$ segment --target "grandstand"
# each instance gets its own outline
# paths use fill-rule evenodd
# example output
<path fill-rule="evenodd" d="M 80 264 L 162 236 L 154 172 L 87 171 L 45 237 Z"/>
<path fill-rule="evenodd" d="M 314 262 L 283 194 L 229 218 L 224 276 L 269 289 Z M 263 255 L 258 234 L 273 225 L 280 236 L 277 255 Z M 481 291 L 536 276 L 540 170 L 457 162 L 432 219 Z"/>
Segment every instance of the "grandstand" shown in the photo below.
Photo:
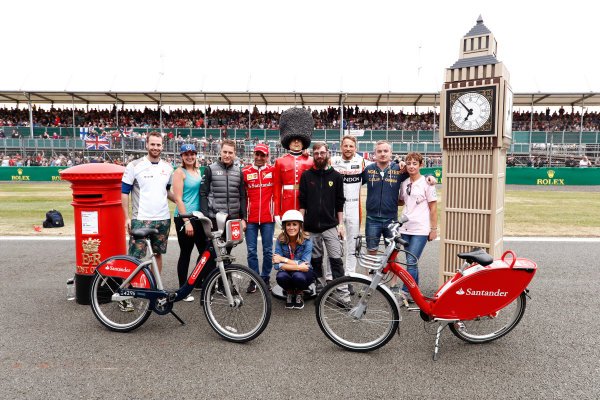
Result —
<path fill-rule="evenodd" d="M 376 140 L 391 140 L 394 153 L 400 155 L 417 150 L 432 160 L 438 159 L 441 153 L 437 122 L 440 116 L 435 112 L 417 113 L 416 107 L 439 107 L 439 93 L 369 93 L 365 94 L 315 93 L 160 93 L 32 92 L 0 92 L 0 98 L 18 107 L 0 109 L 0 150 L 4 155 L 45 153 L 54 156 L 64 153 L 79 154 L 82 158 L 99 157 L 112 160 L 125 159 L 127 154 L 144 152 L 144 134 L 151 130 L 159 130 L 166 135 L 166 152 L 175 155 L 181 142 L 193 142 L 199 145 L 207 159 L 217 155 L 217 144 L 224 136 L 236 140 L 240 157 L 251 157 L 252 144 L 257 141 L 268 143 L 275 157 L 280 153 L 278 123 L 279 112 L 268 111 L 267 106 L 301 106 L 322 108 L 313 112 L 316 124 L 313 140 L 327 141 L 334 149 L 344 133 L 357 135 L 359 152 L 372 153 Z M 584 108 L 600 106 L 600 93 L 526 93 L 514 95 L 514 106 L 531 108 L 531 112 L 515 112 L 513 120 L 513 140 L 508 152 L 516 157 L 517 164 L 525 165 L 528 158 L 538 156 L 546 157 L 546 165 L 562 165 L 567 157 L 585 155 L 595 161 L 600 155 L 600 114 L 583 112 Z M 71 110 L 36 110 L 35 104 L 71 104 Z M 212 110 L 211 106 L 229 106 L 246 105 L 252 113 L 225 109 Z M 561 106 L 560 113 L 536 112 L 533 107 Z M 148 108 L 142 112 L 123 109 L 125 105 L 154 105 L 156 109 Z M 192 106 L 192 110 L 162 111 L 167 106 Z M 109 144 L 100 149 L 92 143 L 98 137 L 105 138 Z M 415 113 L 394 112 L 393 107 L 415 107 Z M 111 110 L 88 109 L 90 105 L 110 105 Z M 29 110 L 18 109 L 23 102 L 29 105 Z M 258 112 L 258 106 L 265 106 L 265 113 Z M 581 107 L 583 118 L 574 108 Z M 564 111 L 564 106 L 571 108 L 571 114 Z M 86 111 L 75 106 L 86 105 Z M 375 112 L 364 107 L 376 107 Z M 342 119 L 345 130 L 340 128 Z"/>

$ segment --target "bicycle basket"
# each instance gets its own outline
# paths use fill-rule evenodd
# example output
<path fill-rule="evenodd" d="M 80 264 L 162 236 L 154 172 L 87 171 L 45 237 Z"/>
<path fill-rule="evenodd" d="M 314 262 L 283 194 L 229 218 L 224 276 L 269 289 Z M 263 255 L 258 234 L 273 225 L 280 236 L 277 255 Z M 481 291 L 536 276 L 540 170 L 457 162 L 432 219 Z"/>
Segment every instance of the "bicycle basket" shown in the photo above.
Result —
<path fill-rule="evenodd" d="M 357 236 L 356 243 L 355 255 L 358 261 L 363 268 L 376 269 L 384 266 L 381 265 L 383 257 L 385 257 L 385 251 L 390 242 L 391 239 L 361 236 Z M 406 268 L 408 266 L 418 266 L 418 259 L 410 252 L 404 249 L 398 249 L 399 255 L 396 258 L 396 263 Z M 407 263 L 407 255 L 412 257 L 417 261 L 413 263 Z M 406 253 L 403 255 L 399 254 Z"/>
<path fill-rule="evenodd" d="M 355 255 L 360 266 L 370 270 L 376 270 L 382 268 L 386 265 L 383 261 L 385 254 L 385 250 L 389 242 L 387 239 L 381 238 L 370 237 L 359 235 L 356 239 Z"/>

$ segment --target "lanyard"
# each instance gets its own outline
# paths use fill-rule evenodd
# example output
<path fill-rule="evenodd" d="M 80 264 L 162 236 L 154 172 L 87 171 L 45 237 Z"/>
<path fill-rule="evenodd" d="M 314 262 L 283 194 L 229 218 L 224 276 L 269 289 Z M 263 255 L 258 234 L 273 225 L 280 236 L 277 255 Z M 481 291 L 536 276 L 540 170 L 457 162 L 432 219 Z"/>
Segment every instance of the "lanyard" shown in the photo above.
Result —
<path fill-rule="evenodd" d="M 293 260 L 294 260 L 294 254 L 290 245 L 288 243 L 288 247 L 290 255 L 290 259 Z"/>

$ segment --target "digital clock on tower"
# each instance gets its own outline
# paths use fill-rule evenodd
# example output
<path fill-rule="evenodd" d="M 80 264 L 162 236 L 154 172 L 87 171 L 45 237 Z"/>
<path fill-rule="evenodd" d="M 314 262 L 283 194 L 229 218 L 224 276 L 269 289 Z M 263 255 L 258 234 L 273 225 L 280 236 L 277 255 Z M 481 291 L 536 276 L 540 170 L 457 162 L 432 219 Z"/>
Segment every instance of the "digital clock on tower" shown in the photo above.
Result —
<path fill-rule="evenodd" d="M 447 96 L 447 114 L 448 118 L 447 129 L 447 135 L 451 136 L 470 135 L 491 135 L 495 134 L 494 128 L 496 92 L 494 87 L 485 87 L 483 88 L 477 88 L 448 91 Z"/>

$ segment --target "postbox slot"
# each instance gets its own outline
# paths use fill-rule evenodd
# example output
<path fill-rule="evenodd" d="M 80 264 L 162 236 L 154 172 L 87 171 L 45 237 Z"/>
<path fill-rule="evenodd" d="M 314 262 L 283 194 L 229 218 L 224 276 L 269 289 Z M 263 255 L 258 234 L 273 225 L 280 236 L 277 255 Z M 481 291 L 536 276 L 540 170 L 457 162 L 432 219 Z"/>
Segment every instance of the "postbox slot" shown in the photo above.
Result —
<path fill-rule="evenodd" d="M 75 197 L 73 198 L 80 199 L 89 199 L 98 198 L 102 198 L 102 194 L 78 194 L 73 196 Z"/>

